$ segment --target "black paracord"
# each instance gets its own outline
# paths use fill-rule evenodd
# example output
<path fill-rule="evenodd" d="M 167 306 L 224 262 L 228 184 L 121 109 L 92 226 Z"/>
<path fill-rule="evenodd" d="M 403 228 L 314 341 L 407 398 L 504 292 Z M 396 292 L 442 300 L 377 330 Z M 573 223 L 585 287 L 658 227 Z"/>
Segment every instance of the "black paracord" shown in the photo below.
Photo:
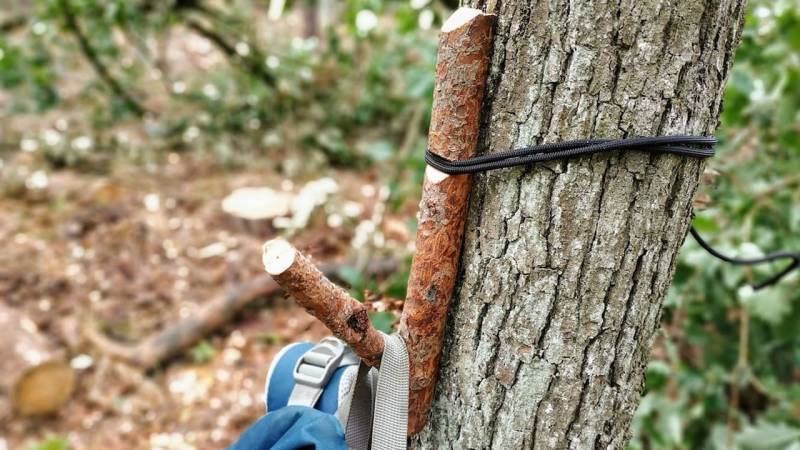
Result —
<path fill-rule="evenodd" d="M 661 136 L 657 137 L 640 137 L 625 139 L 591 139 L 567 141 L 556 143 L 530 146 L 473 157 L 465 160 L 451 161 L 426 150 L 425 159 L 428 165 L 446 174 L 470 174 L 505 168 L 529 165 L 533 163 L 619 150 L 635 150 L 656 153 L 664 153 L 703 158 L 714 156 L 715 150 L 716 138 L 701 136 Z M 785 269 L 763 281 L 753 285 L 753 289 L 757 290 L 776 283 L 785 276 L 800 266 L 800 252 L 777 252 L 756 258 L 734 258 L 722 254 L 710 246 L 699 234 L 695 228 L 691 227 L 690 232 L 699 245 L 713 256 L 726 262 L 737 265 L 754 265 L 768 263 L 782 259 L 790 259 L 791 263 Z"/>

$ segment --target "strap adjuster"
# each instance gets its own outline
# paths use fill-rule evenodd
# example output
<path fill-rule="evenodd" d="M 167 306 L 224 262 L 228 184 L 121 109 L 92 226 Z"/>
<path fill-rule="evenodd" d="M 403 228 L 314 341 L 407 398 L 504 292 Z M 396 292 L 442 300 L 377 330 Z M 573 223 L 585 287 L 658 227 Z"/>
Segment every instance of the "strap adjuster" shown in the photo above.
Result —
<path fill-rule="evenodd" d="M 331 337 L 326 337 L 300 357 L 295 365 L 293 372 L 293 377 L 296 384 L 300 384 L 320 389 L 323 389 L 333 374 L 339 366 L 343 356 L 347 348 L 341 340 Z"/>

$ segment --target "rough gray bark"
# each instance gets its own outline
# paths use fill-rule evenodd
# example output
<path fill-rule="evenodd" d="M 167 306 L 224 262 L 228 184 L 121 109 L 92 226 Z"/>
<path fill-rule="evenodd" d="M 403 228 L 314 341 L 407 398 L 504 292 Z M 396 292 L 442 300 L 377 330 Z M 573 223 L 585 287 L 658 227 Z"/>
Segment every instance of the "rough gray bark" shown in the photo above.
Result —
<path fill-rule="evenodd" d="M 413 448 L 530 448 L 545 449 L 624 448 L 629 438 L 629 426 L 640 397 L 646 363 L 677 254 L 689 227 L 691 204 L 703 163 L 692 158 L 631 152 L 590 157 L 484 174 L 475 178 L 467 224 L 460 280 L 450 317 L 438 385 L 429 425 L 412 441 Z M 713 133 L 717 124 L 723 88 L 741 28 L 744 0 L 625 0 L 611 2 L 583 0 L 508 0 L 504 2 L 473 0 L 473 5 L 499 15 L 485 108 L 480 152 L 497 151 L 529 144 L 579 138 Z"/>

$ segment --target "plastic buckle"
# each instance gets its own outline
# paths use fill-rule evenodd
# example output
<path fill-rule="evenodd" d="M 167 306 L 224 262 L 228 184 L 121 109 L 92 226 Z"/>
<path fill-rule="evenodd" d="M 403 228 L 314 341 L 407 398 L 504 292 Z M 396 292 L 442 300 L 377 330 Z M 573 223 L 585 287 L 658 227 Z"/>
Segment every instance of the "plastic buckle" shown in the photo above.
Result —
<path fill-rule="evenodd" d="M 326 337 L 300 357 L 295 365 L 293 372 L 293 377 L 296 383 L 318 388 L 324 388 L 330 378 L 338 367 L 341 360 L 347 348 L 341 340 L 331 337 Z"/>

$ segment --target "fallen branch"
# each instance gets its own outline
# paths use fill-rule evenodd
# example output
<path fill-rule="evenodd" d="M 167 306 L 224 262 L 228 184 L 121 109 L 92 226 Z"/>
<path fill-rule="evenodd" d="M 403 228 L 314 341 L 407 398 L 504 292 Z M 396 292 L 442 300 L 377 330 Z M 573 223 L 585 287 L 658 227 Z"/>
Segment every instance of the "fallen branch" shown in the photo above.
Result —
<path fill-rule="evenodd" d="M 179 354 L 183 350 L 193 345 L 207 335 L 226 324 L 254 299 L 279 293 L 282 288 L 270 276 L 265 274 L 238 285 L 224 294 L 204 304 L 197 313 L 149 336 L 135 344 L 127 344 L 115 341 L 91 326 L 85 330 L 86 338 L 97 348 L 106 355 L 123 360 L 143 368 L 152 368 Z M 370 275 L 384 275 L 396 271 L 396 264 L 393 259 L 375 260 L 369 267 Z M 344 264 L 327 263 L 321 265 L 319 271 L 332 277 Z"/>
<path fill-rule="evenodd" d="M 329 328 L 335 336 L 345 341 L 366 364 L 375 367 L 379 366 L 384 344 L 383 337 L 371 324 L 366 307 L 361 303 L 350 297 L 346 291 L 333 283 L 303 255 L 282 239 L 270 240 L 264 245 L 263 262 L 266 270 L 280 286 L 311 314 Z"/>
<path fill-rule="evenodd" d="M 408 348 L 410 368 L 409 419 L 409 433 L 417 433 L 425 425 L 436 381 L 449 305 L 457 274 L 470 186 L 470 177 L 466 175 L 449 176 L 429 166 L 425 172 L 416 239 L 416 251 L 413 258 L 399 331 Z M 443 25 L 439 40 L 434 98 L 428 144 L 431 152 L 450 160 L 466 159 L 474 154 L 478 136 L 481 105 L 489 66 L 493 27 L 496 17 L 471 8 L 460 8 Z"/>

